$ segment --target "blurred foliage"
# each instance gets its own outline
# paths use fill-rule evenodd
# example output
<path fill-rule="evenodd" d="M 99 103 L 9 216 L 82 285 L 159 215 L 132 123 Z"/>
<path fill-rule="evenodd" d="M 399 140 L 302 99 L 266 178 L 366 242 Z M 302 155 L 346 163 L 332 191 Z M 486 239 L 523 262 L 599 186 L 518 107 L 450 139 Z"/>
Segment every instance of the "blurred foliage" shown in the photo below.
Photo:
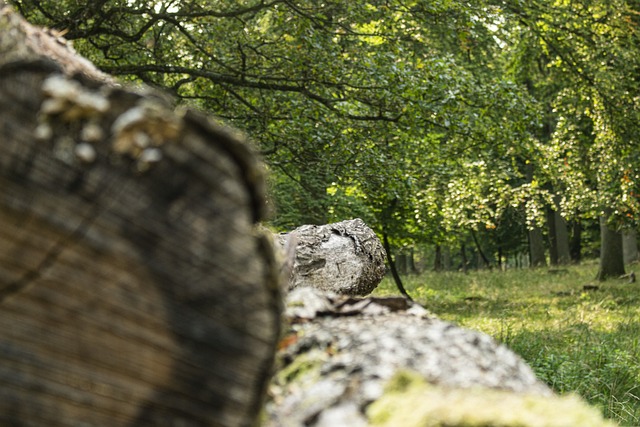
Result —
<path fill-rule="evenodd" d="M 13 0 L 14 4 L 30 21 L 52 27 L 74 42 L 76 49 L 112 75 L 166 89 L 188 103 L 207 110 L 249 134 L 266 159 L 271 172 L 271 201 L 276 207 L 273 225 L 279 229 L 358 216 L 399 245 L 421 242 L 454 244 L 465 242 L 470 233 L 542 225 L 546 208 L 559 209 L 568 219 L 593 220 L 611 206 L 614 226 L 635 226 L 639 217 L 638 74 L 638 5 L 636 1 L 566 0 L 503 1 L 385 0 L 358 2 L 293 0 L 191 1 L 161 0 Z"/>

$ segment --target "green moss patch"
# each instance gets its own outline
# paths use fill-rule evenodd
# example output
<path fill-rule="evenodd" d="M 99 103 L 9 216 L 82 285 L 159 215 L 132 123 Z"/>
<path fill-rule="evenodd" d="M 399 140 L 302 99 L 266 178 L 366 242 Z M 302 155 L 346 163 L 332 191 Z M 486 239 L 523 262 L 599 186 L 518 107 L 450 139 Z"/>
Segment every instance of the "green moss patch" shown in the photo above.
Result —
<path fill-rule="evenodd" d="M 367 415 L 372 426 L 387 427 L 576 427 L 613 427 L 617 425 L 612 422 L 605 420 L 597 409 L 589 406 L 575 395 L 545 397 L 541 396 L 516 394 L 512 392 L 483 389 L 449 389 L 429 384 L 417 375 L 409 372 L 403 372 L 397 374 L 390 382 L 384 395 L 367 408 Z"/>
<path fill-rule="evenodd" d="M 317 381 L 320 377 L 320 369 L 326 358 L 326 354 L 320 350 L 313 350 L 296 357 L 292 362 L 277 373 L 276 381 L 278 385 L 285 386 L 292 383 L 309 382 Z"/>

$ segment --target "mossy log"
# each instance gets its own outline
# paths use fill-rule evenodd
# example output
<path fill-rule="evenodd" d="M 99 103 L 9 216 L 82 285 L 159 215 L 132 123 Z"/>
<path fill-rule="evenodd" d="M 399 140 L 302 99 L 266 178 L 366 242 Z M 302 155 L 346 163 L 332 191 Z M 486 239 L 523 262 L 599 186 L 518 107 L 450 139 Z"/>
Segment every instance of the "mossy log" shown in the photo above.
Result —
<path fill-rule="evenodd" d="M 329 427 L 338 426 L 361 427 L 483 427 L 490 426 L 513 427 L 556 427 L 573 426 L 614 427 L 614 423 L 604 420 L 600 412 L 575 396 L 557 396 L 535 376 L 534 372 L 519 356 L 487 335 L 440 320 L 418 304 L 401 297 L 375 297 L 357 298 L 329 293 L 309 287 L 295 289 L 288 295 L 285 313 L 290 325 L 279 347 L 278 357 L 280 368 L 271 385 L 265 427 Z"/>
<path fill-rule="evenodd" d="M 0 425 L 41 426 L 246 426 L 255 425 L 271 370 L 280 324 L 280 298 L 271 238 L 256 232 L 254 226 L 264 215 L 264 182 L 260 163 L 243 141 L 195 111 L 177 112 L 168 100 L 148 91 L 135 92 L 118 86 L 59 40 L 25 22 L 0 0 L 0 384 Z"/>

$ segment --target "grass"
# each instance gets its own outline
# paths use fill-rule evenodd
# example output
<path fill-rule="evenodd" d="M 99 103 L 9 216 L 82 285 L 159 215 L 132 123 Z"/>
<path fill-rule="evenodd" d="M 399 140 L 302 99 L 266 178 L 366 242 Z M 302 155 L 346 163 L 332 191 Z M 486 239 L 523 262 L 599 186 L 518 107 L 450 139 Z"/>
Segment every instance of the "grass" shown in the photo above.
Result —
<path fill-rule="evenodd" d="M 403 278 L 404 285 L 411 296 L 441 318 L 472 329 L 483 331 L 507 345 L 526 360 L 540 378 L 561 394 L 575 392 L 602 410 L 603 415 L 624 426 L 640 426 L 640 283 L 629 283 L 623 280 L 612 280 L 601 283 L 594 281 L 598 265 L 592 263 L 579 266 L 572 266 L 553 271 L 542 269 L 474 272 L 468 273 L 428 273 Z M 385 279 L 373 294 L 380 295 L 394 295 L 398 293 L 391 279 Z"/>

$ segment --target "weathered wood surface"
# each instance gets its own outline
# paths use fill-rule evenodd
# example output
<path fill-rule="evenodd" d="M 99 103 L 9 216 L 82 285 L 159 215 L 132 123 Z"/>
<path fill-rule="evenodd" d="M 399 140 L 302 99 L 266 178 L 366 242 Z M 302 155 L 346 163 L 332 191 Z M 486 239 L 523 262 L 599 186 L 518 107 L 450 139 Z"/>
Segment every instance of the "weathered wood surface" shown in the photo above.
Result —
<path fill-rule="evenodd" d="M 329 293 L 309 287 L 295 289 L 287 295 L 286 316 L 290 325 L 279 346 L 279 369 L 271 384 L 265 427 L 331 427 L 338 426 L 361 427 L 374 426 L 397 427 L 464 427 L 469 426 L 546 427 L 583 426 L 614 427 L 612 423 L 603 420 L 599 411 L 574 397 L 559 397 L 537 378 L 532 370 L 519 356 L 487 335 L 440 320 L 421 306 L 402 297 L 382 298 L 378 297 L 356 298 Z"/>
<path fill-rule="evenodd" d="M 351 296 L 366 295 L 372 292 L 384 277 L 386 256 L 382 244 L 373 230 L 359 218 L 324 225 L 305 225 L 297 228 L 291 232 L 279 236 L 280 244 L 285 247 L 289 244 L 288 240 L 292 239 L 295 245 L 295 256 L 289 280 L 289 288 L 309 287 Z"/>
<path fill-rule="evenodd" d="M 263 169 L 244 143 L 192 110 L 178 114 L 169 102 L 151 93 L 136 93 L 120 88 L 60 43 L 25 23 L 0 1 L 0 425 L 41 426 L 252 426 L 259 412 L 272 365 L 280 324 L 280 302 L 271 239 L 254 232 L 254 223 L 263 217 Z"/>

